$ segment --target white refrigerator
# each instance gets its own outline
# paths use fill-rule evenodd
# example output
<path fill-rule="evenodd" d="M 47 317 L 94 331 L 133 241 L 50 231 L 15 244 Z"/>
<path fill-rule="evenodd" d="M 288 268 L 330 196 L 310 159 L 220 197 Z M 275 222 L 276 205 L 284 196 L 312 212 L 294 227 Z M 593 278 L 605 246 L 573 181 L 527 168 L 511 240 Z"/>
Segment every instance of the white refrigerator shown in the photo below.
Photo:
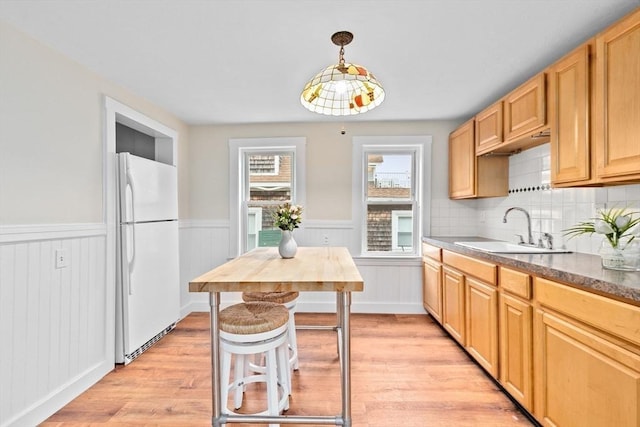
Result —
<path fill-rule="evenodd" d="M 117 155 L 118 174 L 118 214 L 116 312 L 116 363 L 128 364 L 174 328 L 179 318 L 180 295 L 179 286 L 179 251 L 177 199 L 177 172 L 174 166 L 135 156 L 129 153 L 121 153 Z"/>

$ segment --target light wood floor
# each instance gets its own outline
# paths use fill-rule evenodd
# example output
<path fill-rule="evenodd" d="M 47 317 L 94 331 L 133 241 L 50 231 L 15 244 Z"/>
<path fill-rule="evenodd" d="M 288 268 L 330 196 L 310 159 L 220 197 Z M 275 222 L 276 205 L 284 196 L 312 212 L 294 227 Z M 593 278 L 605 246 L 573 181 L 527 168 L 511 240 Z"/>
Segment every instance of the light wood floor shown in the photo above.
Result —
<path fill-rule="evenodd" d="M 532 426 L 530 422 L 467 355 L 426 315 L 383 315 L 353 314 L 351 319 L 352 333 L 352 405 L 353 427 L 492 426 Z M 209 329 L 209 316 L 205 313 L 193 313 L 180 322 L 176 329 L 128 366 L 118 367 L 90 389 L 48 419 L 42 426 L 88 426 L 92 425 L 131 426 L 211 426 L 211 403 Z M 339 371 L 334 332 L 303 330 L 298 332 L 300 369 L 294 374 L 289 414 L 318 415 L 337 415 L 340 411 Z M 334 315 L 298 313 L 295 318 L 298 324 L 333 324 Z M 259 405 L 258 389 L 247 391 L 245 399 L 248 407 Z"/>

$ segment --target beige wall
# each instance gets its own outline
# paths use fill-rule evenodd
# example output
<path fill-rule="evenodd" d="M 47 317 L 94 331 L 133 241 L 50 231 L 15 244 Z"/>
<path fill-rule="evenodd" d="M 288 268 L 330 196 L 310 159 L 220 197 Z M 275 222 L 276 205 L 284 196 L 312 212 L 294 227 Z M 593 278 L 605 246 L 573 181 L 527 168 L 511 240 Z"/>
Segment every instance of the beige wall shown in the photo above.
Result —
<path fill-rule="evenodd" d="M 229 218 L 229 162 L 228 139 L 233 138 L 303 136 L 307 138 L 307 186 L 306 217 L 315 220 L 351 220 L 352 137 L 375 135 L 433 135 L 432 198 L 447 198 L 447 137 L 460 121 L 366 122 L 359 119 L 345 122 L 347 135 L 340 135 L 342 124 L 340 120 L 318 123 L 295 123 L 232 125 L 188 126 L 172 115 L 99 76 L 4 23 L 0 24 L 0 225 L 79 223 L 94 223 L 103 221 L 103 96 L 107 95 L 178 131 L 179 135 L 180 219 L 225 220 Z"/>
<path fill-rule="evenodd" d="M 45 46 L 4 23 L 0 23 L 0 225 L 80 223 L 97 223 L 103 221 L 103 146 L 104 94 L 109 96 L 174 129 L 179 132 L 180 202 L 180 218 L 188 217 L 189 192 L 187 176 L 188 127 L 175 117 L 93 73 L 59 53 Z"/>
<path fill-rule="evenodd" d="M 446 198 L 448 191 L 448 172 L 447 147 L 448 135 L 461 121 L 366 122 L 346 122 L 346 135 L 339 134 L 343 123 L 337 120 L 333 122 L 195 126 L 190 128 L 189 175 L 191 194 L 190 214 L 192 219 L 207 220 L 225 220 L 229 218 L 229 157 L 228 142 L 230 138 L 275 137 L 304 136 L 307 141 L 307 183 L 305 217 L 314 220 L 351 220 L 352 158 L 352 136 L 400 135 L 432 135 L 433 143 L 431 173 L 433 198 Z"/>

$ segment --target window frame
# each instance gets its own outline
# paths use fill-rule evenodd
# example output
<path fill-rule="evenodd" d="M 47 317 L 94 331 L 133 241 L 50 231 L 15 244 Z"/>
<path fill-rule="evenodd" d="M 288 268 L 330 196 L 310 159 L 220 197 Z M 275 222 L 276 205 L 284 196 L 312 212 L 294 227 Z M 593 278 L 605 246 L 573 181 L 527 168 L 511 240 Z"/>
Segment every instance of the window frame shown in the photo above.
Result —
<path fill-rule="evenodd" d="M 413 258 L 421 256 L 421 246 L 420 241 L 424 230 L 429 230 L 430 222 L 430 179 L 425 171 L 430 170 L 432 137 L 428 135 L 420 136 L 354 136 L 353 141 L 352 205 L 354 226 L 356 234 L 355 238 L 359 240 L 359 257 L 388 258 Z M 412 248 L 411 252 L 394 251 L 392 246 L 392 251 L 369 251 L 367 241 L 367 212 L 370 204 L 412 204 L 413 233 L 412 238 Z M 368 181 L 369 177 L 368 162 L 368 157 L 370 153 L 381 154 L 412 154 L 413 158 L 412 173 L 412 186 L 410 199 L 396 199 L 388 201 L 381 200 L 371 203 L 367 198 Z"/>
<path fill-rule="evenodd" d="M 292 203 L 304 205 L 306 200 L 306 137 L 286 137 L 276 138 L 269 137 L 267 138 L 251 138 L 229 139 L 229 154 L 230 158 L 229 165 L 230 180 L 229 191 L 230 209 L 229 216 L 229 254 L 231 258 L 236 257 L 245 251 L 246 241 L 243 234 L 247 231 L 246 217 L 248 212 L 246 208 L 244 192 L 249 179 L 249 171 L 245 163 L 245 154 L 249 153 L 264 154 L 292 153 L 292 170 L 291 197 Z"/>

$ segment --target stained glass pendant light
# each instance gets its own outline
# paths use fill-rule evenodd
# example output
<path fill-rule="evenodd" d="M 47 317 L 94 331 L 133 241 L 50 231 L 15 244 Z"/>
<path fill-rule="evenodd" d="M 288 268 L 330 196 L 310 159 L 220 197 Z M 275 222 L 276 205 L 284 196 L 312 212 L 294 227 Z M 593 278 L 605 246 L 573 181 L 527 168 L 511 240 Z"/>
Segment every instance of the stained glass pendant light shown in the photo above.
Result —
<path fill-rule="evenodd" d="M 338 64 L 331 65 L 320 72 L 306 84 L 301 95 L 301 102 L 303 106 L 311 111 L 325 115 L 344 116 L 359 114 L 372 110 L 383 102 L 385 95 L 383 87 L 365 67 L 356 64 L 346 63 L 344 59 L 344 46 L 350 43 L 353 39 L 353 34 L 347 31 L 341 31 L 332 35 L 331 39 L 333 43 L 340 47 Z"/>

